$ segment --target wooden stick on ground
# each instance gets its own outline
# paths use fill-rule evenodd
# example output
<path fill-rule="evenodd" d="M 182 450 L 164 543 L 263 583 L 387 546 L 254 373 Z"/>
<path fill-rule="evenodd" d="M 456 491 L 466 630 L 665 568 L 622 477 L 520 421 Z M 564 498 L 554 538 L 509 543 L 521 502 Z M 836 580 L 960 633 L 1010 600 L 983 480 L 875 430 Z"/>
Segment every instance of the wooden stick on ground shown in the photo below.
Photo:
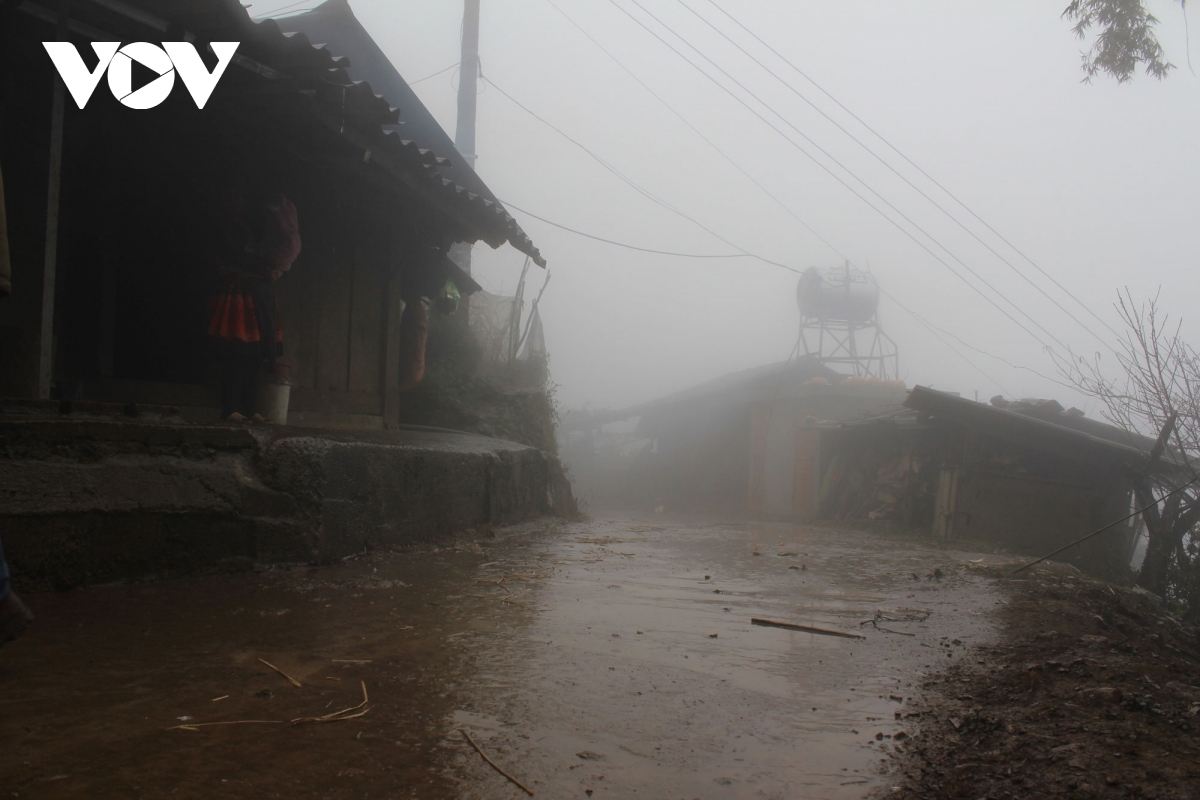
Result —
<path fill-rule="evenodd" d="M 300 683 L 277 667 L 263 659 L 259 657 L 259 661 L 283 677 L 295 686 L 299 688 L 302 685 Z"/>
<path fill-rule="evenodd" d="M 535 793 L 515 778 L 510 775 L 489 758 L 470 736 L 468 732 L 464 729 L 460 729 L 460 733 L 464 736 L 466 740 L 479 754 L 482 758 L 500 774 L 527 793 L 530 797 Z"/>
<path fill-rule="evenodd" d="M 478 578 L 473 579 L 477 582 L 493 584 L 505 590 L 507 594 L 509 590 L 504 584 L 504 578 L 497 580 Z"/>
<path fill-rule="evenodd" d="M 329 722 L 355 718 L 361 716 L 367 712 L 365 710 L 358 714 L 343 717 L 342 715 L 362 708 L 368 703 L 368 696 L 364 681 L 360 681 L 363 695 L 363 700 L 355 706 L 344 709 L 318 717 L 298 718 L 290 721 L 293 725 L 305 722 Z"/>
<path fill-rule="evenodd" d="M 866 637 L 860 634 L 833 630 L 816 627 L 756 618 L 752 618 L 750 622 L 754 625 L 772 627 L 837 637 L 857 639 L 865 639 Z"/>
<path fill-rule="evenodd" d="M 235 720 L 231 721 L 224 721 L 201 723 L 191 723 L 172 727 L 165 730 L 175 730 L 179 729 L 188 730 L 195 730 L 201 727 L 243 724 L 283 724 L 284 720 Z"/>

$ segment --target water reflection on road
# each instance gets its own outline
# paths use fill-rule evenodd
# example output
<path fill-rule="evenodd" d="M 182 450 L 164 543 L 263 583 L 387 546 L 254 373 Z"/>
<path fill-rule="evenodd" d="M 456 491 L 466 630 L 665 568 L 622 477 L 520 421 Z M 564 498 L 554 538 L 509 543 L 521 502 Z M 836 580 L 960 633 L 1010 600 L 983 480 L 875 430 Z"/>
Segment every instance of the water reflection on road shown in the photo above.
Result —
<path fill-rule="evenodd" d="M 0 776 L 23 797 L 521 797 L 522 791 L 490 768 L 464 740 L 464 729 L 495 762 L 542 797 L 748 798 L 861 797 L 879 786 L 880 756 L 912 729 L 913 687 L 923 670 L 965 651 L 949 642 L 977 643 L 992 634 L 988 613 L 997 598 L 962 566 L 968 555 L 880 535 L 778 524 L 676 522 L 654 518 L 526 527 L 445 547 L 369 556 L 336 567 L 110 587 L 33 598 L 40 619 L 23 639 L 0 652 Z M 750 625 L 753 616 L 864 634 L 862 641 Z M 360 702 L 360 681 L 367 685 L 370 711 L 355 719 L 293 725 L 288 720 L 322 715 Z M 900 620 L 882 626 L 911 636 L 859 624 L 881 610 Z M 174 731 L 171 726 L 244 719 L 261 721 Z M 301 683 L 299 689 L 259 662 L 261 657 Z"/>

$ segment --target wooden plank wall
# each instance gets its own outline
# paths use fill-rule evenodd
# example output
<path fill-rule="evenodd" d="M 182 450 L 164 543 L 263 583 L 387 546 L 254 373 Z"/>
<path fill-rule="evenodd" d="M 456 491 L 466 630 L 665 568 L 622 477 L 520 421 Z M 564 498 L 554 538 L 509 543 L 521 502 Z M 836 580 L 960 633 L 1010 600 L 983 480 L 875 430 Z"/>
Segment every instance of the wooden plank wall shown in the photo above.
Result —
<path fill-rule="evenodd" d="M 336 194 L 311 195 L 297 199 L 303 244 L 302 253 L 291 273 L 279 285 L 281 312 L 284 321 L 285 361 L 293 365 L 292 407 L 297 411 L 342 414 L 383 414 L 384 362 L 388 330 L 386 310 L 393 257 L 386 215 L 391 205 L 371 191 L 355 191 L 348 186 Z"/>
<path fill-rule="evenodd" d="M 383 354 L 385 347 L 386 321 L 384 304 L 387 297 L 387 282 L 391 257 L 389 234 L 378 205 L 355 216 L 357 234 L 352 247 L 353 262 L 350 291 L 349 337 L 346 390 L 353 393 L 363 393 L 381 397 L 383 386 Z"/>

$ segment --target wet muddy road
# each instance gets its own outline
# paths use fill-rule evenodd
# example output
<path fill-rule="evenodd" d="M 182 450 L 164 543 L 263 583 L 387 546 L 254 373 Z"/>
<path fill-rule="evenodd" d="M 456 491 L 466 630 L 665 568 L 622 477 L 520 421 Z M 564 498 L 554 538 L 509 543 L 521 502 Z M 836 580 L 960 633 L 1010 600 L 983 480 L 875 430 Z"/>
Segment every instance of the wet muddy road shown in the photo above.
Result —
<path fill-rule="evenodd" d="M 777 524 L 673 522 L 657 518 L 524 527 L 437 548 L 369 555 L 339 566 L 100 588 L 29 598 L 40 618 L 24 637 L 0 651 L 0 783 L 18 797 L 128 797 L 513 798 L 526 796 L 470 749 L 464 729 L 496 763 L 542 798 L 857 798 L 881 787 L 880 758 L 911 730 L 914 687 L 922 674 L 994 635 L 992 612 L 999 597 L 962 564 L 977 556 L 879 535 Z M 863 634 L 864 639 L 839 638 L 750 625 L 752 616 Z M 359 705 L 364 683 L 369 697 L 362 717 L 291 724 Z M 259 661 L 268 661 L 301 684 L 296 687 Z"/>

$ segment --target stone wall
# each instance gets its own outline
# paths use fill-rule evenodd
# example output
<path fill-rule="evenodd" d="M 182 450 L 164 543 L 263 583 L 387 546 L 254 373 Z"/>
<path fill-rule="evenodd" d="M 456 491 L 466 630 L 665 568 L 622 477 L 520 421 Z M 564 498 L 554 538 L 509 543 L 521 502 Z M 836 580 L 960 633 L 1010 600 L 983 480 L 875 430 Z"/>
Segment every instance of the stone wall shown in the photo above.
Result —
<path fill-rule="evenodd" d="M 575 513 L 570 488 L 556 459 L 536 449 L 478 436 L 427 431 L 348 433 L 63 417 L 54 419 L 0 419 L 0 536 L 17 585 L 30 589 L 219 570 L 245 570 L 260 562 L 328 562 L 370 547 L 412 544 L 471 527 L 509 524 L 541 515 Z"/>

